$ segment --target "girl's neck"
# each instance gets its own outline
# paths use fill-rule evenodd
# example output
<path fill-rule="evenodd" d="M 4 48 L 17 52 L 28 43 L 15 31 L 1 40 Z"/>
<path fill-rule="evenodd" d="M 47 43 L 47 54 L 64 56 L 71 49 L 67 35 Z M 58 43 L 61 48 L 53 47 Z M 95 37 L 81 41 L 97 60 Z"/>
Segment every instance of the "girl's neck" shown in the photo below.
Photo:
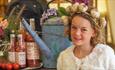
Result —
<path fill-rule="evenodd" d="M 89 45 L 85 46 L 76 46 L 73 52 L 74 52 L 74 54 L 76 57 L 81 59 L 82 58 L 83 58 L 91 53 L 93 49 L 93 46 Z"/>

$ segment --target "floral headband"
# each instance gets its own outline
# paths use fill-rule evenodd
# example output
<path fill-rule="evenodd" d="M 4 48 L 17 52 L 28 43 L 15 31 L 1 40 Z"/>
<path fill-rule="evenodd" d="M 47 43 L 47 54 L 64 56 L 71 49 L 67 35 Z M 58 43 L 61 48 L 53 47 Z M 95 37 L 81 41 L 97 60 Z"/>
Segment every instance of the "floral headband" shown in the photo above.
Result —
<path fill-rule="evenodd" d="M 98 25 L 102 28 L 104 28 L 106 26 L 106 22 L 105 18 L 100 16 L 100 14 L 97 9 L 93 8 L 91 9 L 86 5 L 84 3 L 80 3 L 80 4 L 76 2 L 76 3 L 70 6 L 69 6 L 65 9 L 67 13 L 69 13 L 70 16 L 74 14 L 75 13 L 84 13 L 90 16 L 90 19 L 94 21 L 96 25 Z M 67 20 L 68 16 L 62 16 L 62 19 L 65 25 L 68 23 Z"/>

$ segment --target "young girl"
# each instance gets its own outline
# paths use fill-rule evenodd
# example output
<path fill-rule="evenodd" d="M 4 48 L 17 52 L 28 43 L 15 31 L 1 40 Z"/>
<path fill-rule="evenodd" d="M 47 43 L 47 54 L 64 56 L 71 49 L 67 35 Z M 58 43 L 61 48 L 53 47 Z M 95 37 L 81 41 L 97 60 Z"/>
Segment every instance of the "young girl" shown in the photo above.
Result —
<path fill-rule="evenodd" d="M 71 47 L 68 48 L 62 52 L 60 54 L 58 58 L 57 65 L 57 70 L 115 70 L 115 57 L 114 52 L 112 48 L 105 44 L 104 43 L 102 34 L 101 29 L 101 25 L 100 27 L 98 23 L 97 25 L 97 21 L 98 21 L 96 17 L 95 16 L 94 18 L 95 14 L 94 12 L 92 17 L 91 15 L 92 14 L 86 11 L 85 12 L 79 11 L 78 13 L 78 11 L 74 13 L 71 18 L 69 26 L 70 35 L 72 42 L 72 43 Z"/>

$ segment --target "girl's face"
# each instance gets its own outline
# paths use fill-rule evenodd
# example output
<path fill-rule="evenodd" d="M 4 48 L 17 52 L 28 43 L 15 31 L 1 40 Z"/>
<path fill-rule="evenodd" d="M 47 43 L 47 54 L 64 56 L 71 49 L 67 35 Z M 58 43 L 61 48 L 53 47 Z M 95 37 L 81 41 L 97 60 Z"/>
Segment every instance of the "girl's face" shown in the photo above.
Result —
<path fill-rule="evenodd" d="M 72 19 L 71 28 L 71 38 L 74 44 L 74 45 L 78 46 L 89 45 L 90 43 L 91 37 L 95 36 L 94 35 L 94 30 L 91 26 L 90 22 L 86 19 L 82 17 L 78 16 L 76 16 Z"/>

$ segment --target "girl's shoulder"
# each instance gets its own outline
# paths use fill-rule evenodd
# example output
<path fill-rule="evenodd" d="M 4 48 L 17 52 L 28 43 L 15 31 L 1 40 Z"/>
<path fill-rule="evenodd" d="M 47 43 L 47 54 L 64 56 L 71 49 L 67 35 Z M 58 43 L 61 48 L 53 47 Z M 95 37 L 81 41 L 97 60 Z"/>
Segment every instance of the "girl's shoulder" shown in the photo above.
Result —
<path fill-rule="evenodd" d="M 112 55 L 110 54 L 114 55 L 114 51 L 113 48 L 106 44 L 97 44 L 94 49 L 94 52 L 101 53 L 108 55 Z"/>

